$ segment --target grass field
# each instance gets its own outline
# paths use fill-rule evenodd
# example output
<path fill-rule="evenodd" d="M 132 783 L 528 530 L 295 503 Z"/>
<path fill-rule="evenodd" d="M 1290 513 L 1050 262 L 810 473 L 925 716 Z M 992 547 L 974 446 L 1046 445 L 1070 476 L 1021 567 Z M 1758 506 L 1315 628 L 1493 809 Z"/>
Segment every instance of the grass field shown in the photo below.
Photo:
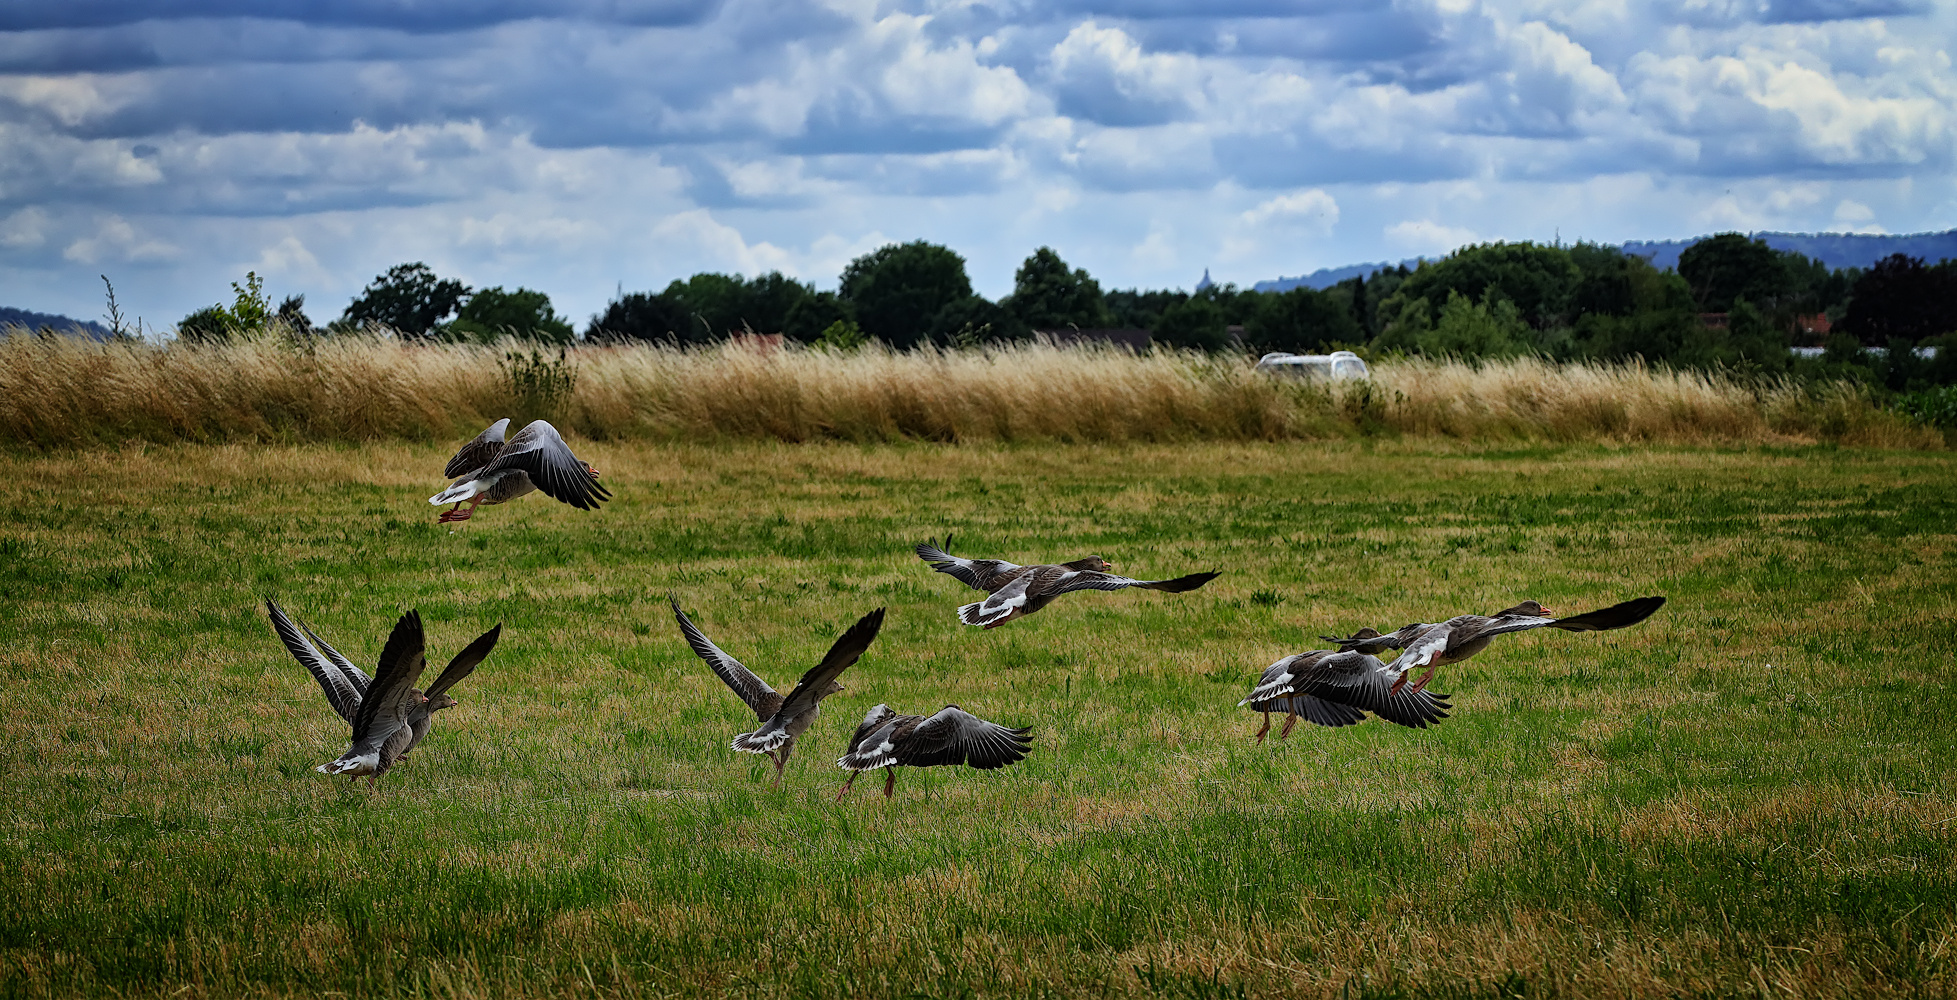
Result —
<path fill-rule="evenodd" d="M 687 448 L 631 441 L 579 444 L 618 498 L 596 514 L 529 497 L 448 531 L 427 503 L 448 450 L 429 445 L 183 446 L 0 457 L 0 996 L 1503 997 L 1950 995 L 1957 990 L 1953 663 L 1957 640 L 1957 467 L 1948 453 L 1832 449 L 1486 448 L 1439 442 L 1014 446 L 734 444 Z M 1439 675 L 1456 715 L 1426 732 L 1376 722 L 1253 746 L 1257 717 L 1234 706 L 1260 669 L 1321 633 L 1496 609 L 1528 596 L 1574 612 L 1653 592 L 1672 602 L 1641 627 L 1602 635 L 1528 632 Z M 311 772 L 345 748 L 345 730 L 264 621 L 268 595 L 369 664 L 396 615 L 420 608 L 436 666 L 498 620 L 505 639 L 417 753 L 372 791 Z M 670 590 L 718 642 L 776 684 L 792 681 L 858 615 L 887 604 L 890 621 L 770 793 L 766 761 L 725 748 L 753 720 L 681 642 L 664 601 Z M 887 804 L 869 779 L 839 805 L 837 757 L 856 718 L 878 700 L 915 713 L 951 703 L 1036 734 L 1034 755 L 1003 772 L 911 771 Z M 1086 593 L 991 633 L 959 627 L 951 610 L 971 594 L 911 556 L 912 544 L 949 529 L 959 552 L 1033 562 L 1098 552 L 1135 576 L 1226 571 L 1195 594 Z"/>

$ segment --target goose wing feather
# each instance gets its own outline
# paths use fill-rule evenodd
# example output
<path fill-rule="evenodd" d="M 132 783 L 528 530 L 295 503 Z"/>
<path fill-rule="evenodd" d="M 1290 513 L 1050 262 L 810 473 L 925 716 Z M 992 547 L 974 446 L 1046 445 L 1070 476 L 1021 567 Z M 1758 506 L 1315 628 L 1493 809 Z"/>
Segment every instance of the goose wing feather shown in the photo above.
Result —
<path fill-rule="evenodd" d="M 341 671 L 338 665 L 325 657 L 308 640 L 274 601 L 268 599 L 266 603 L 273 627 L 288 651 L 309 671 L 321 688 L 329 704 L 338 715 L 351 724 L 358 712 L 362 699 L 362 688 L 354 685 Z"/>
<path fill-rule="evenodd" d="M 1030 728 L 1009 728 L 978 718 L 954 706 L 947 706 L 918 725 L 896 748 L 896 762 L 901 765 L 923 767 L 965 764 L 978 769 L 995 769 L 1025 758 L 1031 742 Z"/>
<path fill-rule="evenodd" d="M 1165 580 L 1139 580 L 1093 570 L 1070 571 L 1068 576 L 1053 581 L 1043 593 L 1055 595 L 1084 590 L 1113 591 L 1132 587 L 1174 593 L 1181 593 L 1197 589 L 1219 576 L 1219 572 L 1202 572 Z"/>
<path fill-rule="evenodd" d="M 510 418 L 503 418 L 496 421 L 475 438 L 461 447 L 444 468 L 443 477 L 453 480 L 464 477 L 483 468 L 496 458 L 505 446 L 505 435 L 510 422 Z"/>
<path fill-rule="evenodd" d="M 1443 695 L 1402 685 L 1396 693 L 1393 688 L 1403 671 L 1404 654 L 1390 666 L 1370 655 L 1356 652 L 1315 651 L 1297 656 L 1278 681 L 1260 686 L 1246 702 L 1290 695 L 1306 694 L 1374 714 L 1400 725 L 1423 728 L 1446 717 L 1449 704 Z"/>
<path fill-rule="evenodd" d="M 371 684 L 371 677 L 309 628 L 302 623 L 300 627 L 311 642 L 321 650 L 340 670 L 358 691 L 364 694 Z"/>
<path fill-rule="evenodd" d="M 1667 601 L 1663 596 L 1651 596 L 1631 600 L 1578 615 L 1561 618 L 1527 615 L 1510 615 L 1492 619 L 1482 619 L 1473 632 L 1473 638 L 1491 638 L 1498 635 L 1547 627 L 1570 631 L 1604 631 L 1624 628 L 1646 620 Z"/>
<path fill-rule="evenodd" d="M 595 509 L 601 501 L 611 499 L 611 494 L 598 484 L 584 463 L 576 458 L 555 428 L 546 421 L 536 420 L 527 425 L 509 440 L 493 461 L 477 472 L 477 479 L 505 469 L 517 469 L 526 473 L 537 488 L 552 498 L 581 509 Z"/>
<path fill-rule="evenodd" d="M 413 687 L 426 666 L 423 627 L 417 611 L 410 610 L 398 621 L 383 650 L 373 682 L 353 721 L 353 743 L 346 757 L 378 753 L 385 742 L 398 729 L 407 724 L 414 696 Z"/>
<path fill-rule="evenodd" d="M 951 555 L 943 548 L 938 547 L 936 539 L 915 546 L 915 553 L 937 572 L 947 574 L 975 589 L 991 592 L 1005 582 L 1005 577 L 1023 567 L 1002 560 L 980 559 L 967 559 Z M 951 545 L 951 535 L 946 535 L 945 548 Z"/>
<path fill-rule="evenodd" d="M 764 722 L 776 714 L 784 700 L 782 696 L 739 661 L 721 649 L 704 635 L 681 610 L 676 599 L 669 596 L 676 619 L 692 649 Z"/>
<path fill-rule="evenodd" d="M 491 652 L 499 640 L 502 624 L 498 623 L 493 629 L 478 637 L 448 664 L 433 684 L 424 691 L 425 696 L 431 700 L 444 693 L 469 675 Z"/>
<path fill-rule="evenodd" d="M 878 608 L 860 619 L 839 637 L 825 656 L 816 666 L 807 671 L 777 710 L 776 716 L 797 717 L 816 705 L 826 693 L 831 683 L 845 670 L 856 662 L 877 636 L 883 623 L 886 609 Z"/>

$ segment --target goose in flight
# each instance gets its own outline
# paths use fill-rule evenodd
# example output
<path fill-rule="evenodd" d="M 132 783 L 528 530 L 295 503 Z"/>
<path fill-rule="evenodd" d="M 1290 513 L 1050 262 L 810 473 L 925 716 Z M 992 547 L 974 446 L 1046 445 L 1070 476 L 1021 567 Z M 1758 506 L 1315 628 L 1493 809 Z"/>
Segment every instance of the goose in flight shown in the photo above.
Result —
<path fill-rule="evenodd" d="M 785 765 L 793 750 L 794 742 L 817 719 L 821 700 L 844 689 L 835 679 L 861 656 L 876 637 L 884 620 L 885 608 L 879 608 L 861 618 L 838 638 L 824 658 L 806 672 L 786 698 L 702 634 L 669 595 L 677 622 L 693 650 L 759 717 L 761 724 L 755 731 L 740 734 L 730 743 L 734 750 L 767 755 L 774 761 L 776 772 L 774 787 L 779 788 Z"/>
<path fill-rule="evenodd" d="M 597 483 L 599 472 L 575 456 L 555 428 L 543 419 L 531 422 L 505 443 L 509 418 L 500 419 L 459 450 L 444 469 L 444 476 L 455 481 L 449 488 L 430 498 L 431 505 L 456 504 L 437 518 L 440 524 L 469 519 L 478 505 L 505 503 L 535 490 L 579 509 L 595 509 L 612 495 Z"/>
<path fill-rule="evenodd" d="M 423 633 L 419 614 L 411 609 L 398 621 L 384 647 L 375 673 L 353 714 L 351 745 L 339 758 L 315 768 L 322 773 L 370 776 L 370 786 L 390 769 L 411 741 L 410 714 L 428 703 L 424 695 L 413 687 L 426 666 Z"/>
<path fill-rule="evenodd" d="M 1566 618 L 1549 618 L 1550 610 L 1532 599 L 1489 616 L 1461 615 L 1439 623 L 1414 623 L 1382 636 L 1368 629 L 1347 638 L 1321 637 L 1340 644 L 1341 650 L 1375 652 L 1386 649 L 1404 650 L 1392 666 L 1402 672 L 1395 691 L 1413 669 L 1425 666 L 1427 670 L 1413 686 L 1417 692 L 1431 680 L 1439 666 L 1463 661 L 1486 649 L 1497 635 L 1546 627 L 1572 631 L 1605 631 L 1628 627 L 1647 619 L 1667 601 L 1663 596 L 1648 596 Z"/>
<path fill-rule="evenodd" d="M 990 595 L 985 600 L 958 607 L 960 622 L 990 629 L 1038 611 L 1063 594 L 1084 590 L 1113 591 L 1132 587 L 1177 593 L 1195 590 L 1220 575 L 1216 572 L 1195 573 L 1168 580 L 1139 580 L 1110 574 L 1111 565 L 1094 554 L 1068 563 L 1021 566 L 1000 560 L 959 558 L 939 548 L 934 539 L 916 546 L 916 554 L 940 573 L 944 573 Z"/>
<path fill-rule="evenodd" d="M 839 802 L 849 791 L 856 776 L 865 771 L 889 767 L 884 794 L 887 799 L 893 794 L 897 766 L 920 767 L 967 765 L 982 770 L 998 769 L 1025 758 L 1031 745 L 1030 727 L 1013 729 L 983 720 L 951 704 L 929 717 L 897 714 L 885 704 L 874 705 L 858 726 L 843 757 L 836 764 L 852 772 L 836 798 Z"/>
<path fill-rule="evenodd" d="M 1283 739 L 1301 716 L 1319 725 L 1340 726 L 1357 722 L 1369 711 L 1390 723 L 1423 729 L 1448 717 L 1446 696 L 1419 689 L 1400 690 L 1401 672 L 1369 653 L 1352 650 L 1316 650 L 1280 659 L 1267 667 L 1257 685 L 1240 704 L 1265 713 L 1264 727 L 1256 734 L 1260 743 L 1270 726 L 1270 707 L 1289 700 L 1291 714 L 1279 736 Z M 1379 634 L 1368 629 L 1354 635 L 1352 639 L 1375 638 Z"/>
<path fill-rule="evenodd" d="M 274 629 L 287 649 L 316 679 L 334 712 L 353 725 L 373 679 L 312 630 L 295 624 L 274 601 L 267 599 L 267 607 Z M 501 624 L 476 639 L 446 667 L 427 691 L 412 690 L 406 727 L 390 734 L 383 744 L 381 756 L 389 766 L 415 748 L 431 730 L 433 713 L 459 704 L 447 691 L 466 677 L 490 654 L 500 637 Z"/>

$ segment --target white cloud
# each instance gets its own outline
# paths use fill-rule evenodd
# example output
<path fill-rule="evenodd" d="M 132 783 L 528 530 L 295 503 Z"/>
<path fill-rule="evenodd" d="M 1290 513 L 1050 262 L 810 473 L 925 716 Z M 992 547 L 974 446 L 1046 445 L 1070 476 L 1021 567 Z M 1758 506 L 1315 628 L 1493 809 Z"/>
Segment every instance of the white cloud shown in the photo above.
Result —
<path fill-rule="evenodd" d="M 1273 221 L 1298 224 L 1323 234 L 1329 234 L 1338 222 L 1339 208 L 1336 199 L 1321 189 L 1315 188 L 1272 198 L 1241 214 L 1239 218 L 1246 226 L 1260 226 Z"/>
<path fill-rule="evenodd" d="M 1384 233 L 1390 245 L 1404 252 L 1428 256 L 1442 255 L 1462 246 L 1479 241 L 1476 234 L 1469 229 L 1444 225 L 1435 221 L 1422 219 L 1402 221 L 1386 227 Z"/>
<path fill-rule="evenodd" d="M 0 246 L 11 248 L 30 248 L 42 246 L 47 241 L 48 215 L 44 210 L 38 207 L 31 206 L 12 213 L 4 221 L 0 221 Z"/>
<path fill-rule="evenodd" d="M 317 304 L 348 299 L 388 265 L 417 258 L 471 284 L 537 287 L 573 315 L 596 311 L 617 288 L 653 289 L 698 270 L 783 271 L 830 286 L 844 262 L 886 240 L 935 239 L 965 254 L 983 291 L 997 296 L 1032 246 L 1056 245 L 1110 287 L 1191 284 L 1203 263 L 1221 262 L 1240 283 L 1321 266 L 1445 251 L 1478 238 L 1668 238 L 1727 228 L 1919 230 L 1957 225 L 1957 20 L 1944 8 L 1863 17 L 1849 0 L 1410 0 L 1389 5 L 1306 4 L 1248 14 L 1151 1 L 1151 16 L 1124 16 L 1121 5 L 977 5 L 951 0 L 720 0 L 641 25 L 592 3 L 559 17 L 546 3 L 472 11 L 451 25 L 432 7 L 411 25 L 160 14 L 128 24 L 0 33 L 0 283 L 21 307 L 92 314 L 103 269 L 130 303 L 154 315 L 179 314 L 218 298 L 251 265 Z"/>
<path fill-rule="evenodd" d="M 158 238 L 137 230 L 131 223 L 120 217 L 111 215 L 100 220 L 94 235 L 75 240 L 64 249 L 63 256 L 68 260 L 92 266 L 110 262 L 123 263 L 139 263 L 171 260 L 181 255 L 182 250 Z"/>

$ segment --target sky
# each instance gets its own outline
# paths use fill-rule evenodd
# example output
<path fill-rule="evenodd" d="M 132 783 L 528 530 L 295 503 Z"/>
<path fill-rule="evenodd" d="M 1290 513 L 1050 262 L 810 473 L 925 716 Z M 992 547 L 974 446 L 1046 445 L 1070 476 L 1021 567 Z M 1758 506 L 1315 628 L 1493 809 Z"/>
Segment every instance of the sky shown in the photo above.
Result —
<path fill-rule="evenodd" d="M 1009 293 L 1015 268 L 1042 244 L 1111 287 L 1191 288 L 1204 273 L 1241 285 L 1329 266 L 1436 254 L 1479 241 L 1670 239 L 1731 230 L 1911 232 L 1957 228 L 1957 3 L 1914 0 L 1403 0 L 1076 0 L 977 2 L 882 0 L 14 0 L 0 6 L 0 305 L 99 319 L 106 274 L 125 312 L 163 330 L 194 309 L 232 299 L 230 284 L 255 270 L 273 300 L 304 293 L 311 318 L 327 322 L 389 265 L 419 260 L 472 286 L 541 289 L 580 327 L 620 291 L 654 291 L 696 272 L 783 273 L 832 289 L 848 260 L 887 243 L 929 239 L 962 253 L 981 295 Z"/>

